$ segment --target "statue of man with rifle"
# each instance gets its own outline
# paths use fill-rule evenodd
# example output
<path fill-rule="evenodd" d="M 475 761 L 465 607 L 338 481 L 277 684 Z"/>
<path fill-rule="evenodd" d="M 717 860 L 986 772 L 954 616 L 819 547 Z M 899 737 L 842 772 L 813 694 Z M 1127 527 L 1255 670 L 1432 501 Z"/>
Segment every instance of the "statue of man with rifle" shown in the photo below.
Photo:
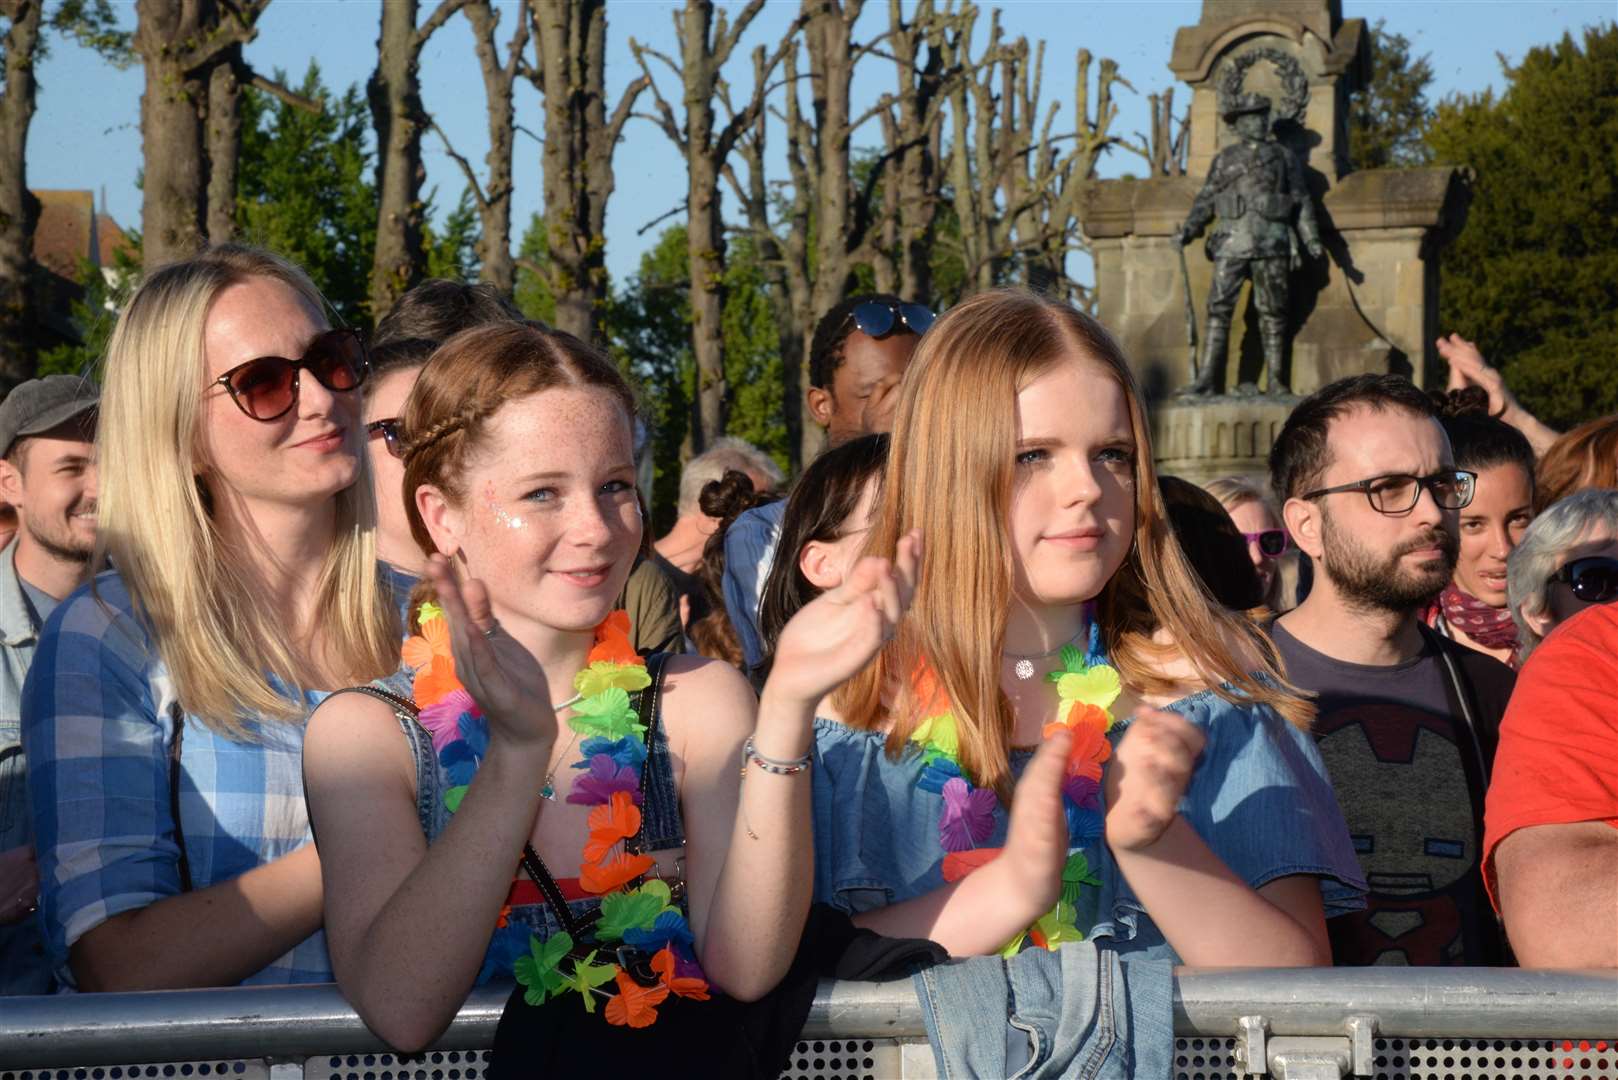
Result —
<path fill-rule="evenodd" d="M 1193 381 L 1181 394 L 1202 396 L 1213 392 L 1226 354 L 1231 320 L 1243 280 L 1252 281 L 1270 395 L 1289 392 L 1281 373 L 1288 321 L 1289 278 L 1301 265 L 1298 240 L 1313 259 L 1324 256 L 1313 204 L 1297 154 L 1274 139 L 1270 124 L 1271 102 L 1261 94 L 1239 93 L 1225 101 L 1222 115 L 1241 140 L 1219 152 L 1180 232 L 1182 269 L 1185 248 L 1217 217 L 1205 249 L 1215 266 L 1207 307 L 1206 335 L 1200 364 L 1196 363 L 1193 344 Z"/>

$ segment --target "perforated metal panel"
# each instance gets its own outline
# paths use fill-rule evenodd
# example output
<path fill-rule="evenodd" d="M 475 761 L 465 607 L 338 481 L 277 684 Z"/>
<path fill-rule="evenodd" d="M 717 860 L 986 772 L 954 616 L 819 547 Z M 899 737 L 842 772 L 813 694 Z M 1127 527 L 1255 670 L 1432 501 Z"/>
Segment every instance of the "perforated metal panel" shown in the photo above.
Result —
<path fill-rule="evenodd" d="M 7 1071 L 0 1071 L 0 1080 L 166 1080 L 170 1078 L 201 1078 L 233 1080 L 269 1080 L 269 1066 L 261 1060 L 228 1060 L 218 1061 L 130 1065 L 89 1066 Z"/>
<path fill-rule="evenodd" d="M 1236 1043 L 1235 1038 L 1176 1038 L 1175 1043 L 1175 1080 L 1240 1080 L 1242 1075 L 1236 1064 L 1234 1054 Z"/>
<path fill-rule="evenodd" d="M 852 1040 L 802 1041 L 797 1044 L 788 1067 L 781 1075 L 783 1080 L 888 1080 L 904 1075 L 900 1040 Z"/>
<path fill-rule="evenodd" d="M 1564 1042 L 1539 1040 L 1377 1039 L 1375 1080 L 1618 1080 L 1618 1052 L 1609 1041 Z"/>
<path fill-rule="evenodd" d="M 481 1080 L 490 1055 L 488 1051 L 444 1051 L 402 1057 L 386 1053 L 312 1057 L 305 1061 L 303 1072 L 304 1080 Z"/>

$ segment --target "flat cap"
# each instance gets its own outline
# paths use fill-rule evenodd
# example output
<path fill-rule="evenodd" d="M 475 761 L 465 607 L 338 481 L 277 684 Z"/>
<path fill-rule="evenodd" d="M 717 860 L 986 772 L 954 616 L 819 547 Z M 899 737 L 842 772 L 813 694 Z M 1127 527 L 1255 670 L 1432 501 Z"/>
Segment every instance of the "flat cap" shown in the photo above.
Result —
<path fill-rule="evenodd" d="M 58 374 L 25 382 L 12 389 L 0 404 L 0 456 L 8 454 L 18 439 L 45 433 L 97 407 L 99 390 L 95 383 L 81 376 Z"/>

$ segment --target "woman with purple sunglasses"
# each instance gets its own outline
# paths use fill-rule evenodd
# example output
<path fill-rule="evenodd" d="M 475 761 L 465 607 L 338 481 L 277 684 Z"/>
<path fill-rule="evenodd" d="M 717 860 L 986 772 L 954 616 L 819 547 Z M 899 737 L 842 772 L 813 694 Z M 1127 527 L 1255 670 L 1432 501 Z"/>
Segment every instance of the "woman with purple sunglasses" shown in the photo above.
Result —
<path fill-rule="evenodd" d="M 1246 543 L 1249 557 L 1259 580 L 1266 607 L 1278 615 L 1296 606 L 1298 599 L 1296 553 L 1290 538 L 1265 489 L 1256 482 L 1244 476 L 1226 476 L 1205 484 L 1204 489 L 1218 500 L 1229 514 Z"/>

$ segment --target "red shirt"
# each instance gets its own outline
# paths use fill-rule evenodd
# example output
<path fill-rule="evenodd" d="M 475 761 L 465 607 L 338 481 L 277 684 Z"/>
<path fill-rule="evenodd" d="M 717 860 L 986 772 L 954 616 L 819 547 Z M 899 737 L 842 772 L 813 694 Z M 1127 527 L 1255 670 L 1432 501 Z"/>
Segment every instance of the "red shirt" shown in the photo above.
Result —
<path fill-rule="evenodd" d="M 1585 610 L 1559 627 L 1532 653 L 1520 672 L 1504 718 L 1485 810 L 1484 880 L 1495 908 L 1499 909 L 1493 864 L 1496 847 L 1513 831 L 1530 826 L 1601 821 L 1618 829 L 1618 602 Z"/>

